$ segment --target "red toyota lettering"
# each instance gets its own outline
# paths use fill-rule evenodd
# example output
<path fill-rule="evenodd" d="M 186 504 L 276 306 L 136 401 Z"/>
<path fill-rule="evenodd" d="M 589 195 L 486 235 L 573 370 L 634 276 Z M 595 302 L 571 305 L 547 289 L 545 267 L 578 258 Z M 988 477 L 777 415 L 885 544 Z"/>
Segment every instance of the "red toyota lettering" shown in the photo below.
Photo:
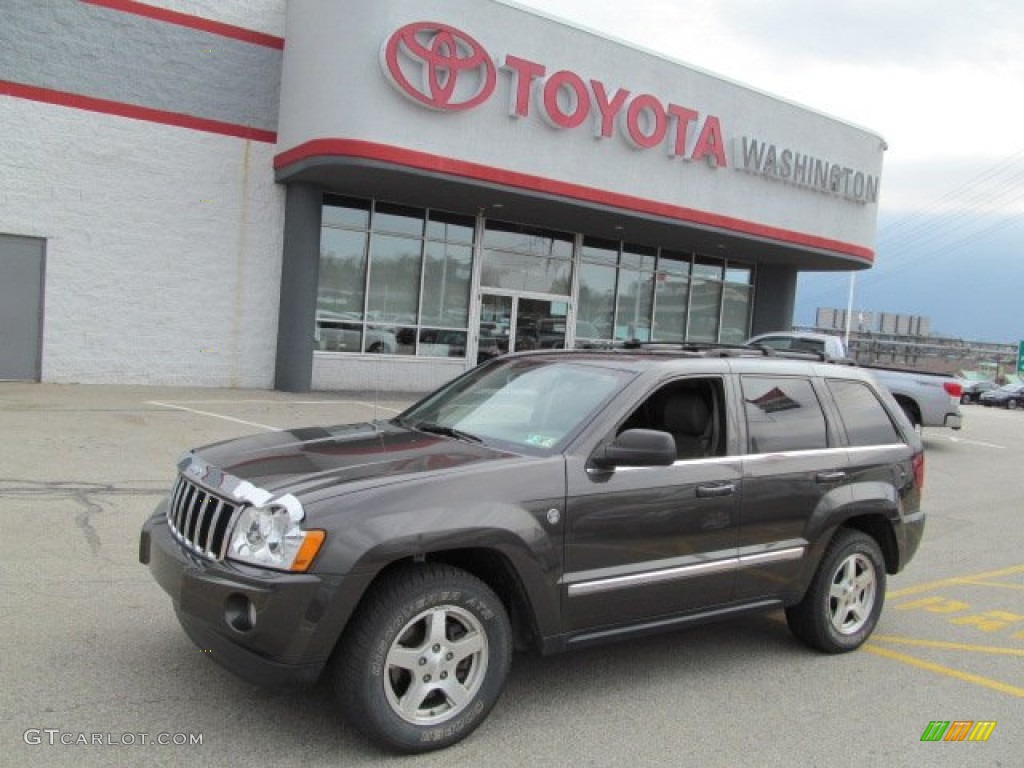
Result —
<path fill-rule="evenodd" d="M 600 113 L 600 121 L 595 135 L 602 138 L 611 138 L 614 132 L 615 120 L 631 92 L 621 88 L 616 91 L 613 97 L 609 100 L 604 84 L 597 80 L 590 80 L 594 96 L 594 103 Z"/>
<path fill-rule="evenodd" d="M 581 78 L 571 71 L 561 70 L 548 77 L 544 84 L 543 93 L 544 114 L 553 126 L 568 129 L 577 127 L 585 121 L 589 113 L 590 107 L 589 91 Z M 560 93 L 568 96 L 569 107 L 563 107 L 563 99 L 560 99 Z"/>
<path fill-rule="evenodd" d="M 514 84 L 511 90 L 512 101 L 509 114 L 519 117 L 525 117 L 529 115 L 530 94 L 533 81 L 544 76 L 547 71 L 544 66 L 535 62 L 511 55 L 507 55 L 505 59 L 504 68 L 513 73 Z"/>

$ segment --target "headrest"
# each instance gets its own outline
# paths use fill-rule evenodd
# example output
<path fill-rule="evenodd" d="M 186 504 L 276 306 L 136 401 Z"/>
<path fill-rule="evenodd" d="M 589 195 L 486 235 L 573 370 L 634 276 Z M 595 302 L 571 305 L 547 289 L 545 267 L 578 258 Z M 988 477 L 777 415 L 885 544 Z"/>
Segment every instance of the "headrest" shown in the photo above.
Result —
<path fill-rule="evenodd" d="M 674 434 L 683 434 L 700 435 L 704 433 L 707 427 L 710 416 L 710 409 L 704 398 L 693 392 L 681 392 L 669 397 L 664 408 L 663 418 L 665 429 Z"/>

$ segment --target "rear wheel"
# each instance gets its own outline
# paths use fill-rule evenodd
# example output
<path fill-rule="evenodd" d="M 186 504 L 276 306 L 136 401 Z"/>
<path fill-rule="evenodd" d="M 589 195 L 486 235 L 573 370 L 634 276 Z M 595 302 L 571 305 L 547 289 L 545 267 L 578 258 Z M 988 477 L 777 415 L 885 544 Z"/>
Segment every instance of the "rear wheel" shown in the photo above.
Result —
<path fill-rule="evenodd" d="M 372 589 L 344 637 L 336 659 L 335 692 L 349 721 L 377 743 L 400 752 L 421 752 L 446 747 L 468 736 L 486 717 L 503 689 L 511 657 L 511 630 L 505 609 L 495 594 L 481 580 L 461 570 L 439 563 L 406 567 L 388 575 Z"/>
<path fill-rule="evenodd" d="M 883 556 L 877 542 L 865 533 L 849 529 L 840 529 L 828 547 L 804 599 L 786 610 L 787 623 L 795 636 L 809 646 L 830 653 L 853 651 L 866 641 L 876 625 L 884 603 L 886 574 Z"/>

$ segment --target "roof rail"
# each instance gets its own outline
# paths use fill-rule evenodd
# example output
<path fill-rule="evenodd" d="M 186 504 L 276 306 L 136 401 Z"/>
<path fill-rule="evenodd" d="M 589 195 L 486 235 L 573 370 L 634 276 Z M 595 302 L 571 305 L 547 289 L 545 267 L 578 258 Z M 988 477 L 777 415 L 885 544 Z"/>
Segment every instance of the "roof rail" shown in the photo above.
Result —
<path fill-rule="evenodd" d="M 830 359 L 823 352 L 783 350 L 761 345 L 740 345 L 706 342 L 655 342 L 627 341 L 618 348 L 625 350 L 675 351 L 694 356 L 711 357 L 765 357 L 835 363 L 855 365 L 853 361 L 846 359 Z"/>

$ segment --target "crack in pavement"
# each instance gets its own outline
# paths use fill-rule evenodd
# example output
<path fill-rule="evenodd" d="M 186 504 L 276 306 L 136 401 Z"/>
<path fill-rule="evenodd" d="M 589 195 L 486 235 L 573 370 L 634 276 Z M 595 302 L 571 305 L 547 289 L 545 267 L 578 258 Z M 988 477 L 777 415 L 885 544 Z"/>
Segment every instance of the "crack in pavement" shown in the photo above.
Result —
<path fill-rule="evenodd" d="M 83 509 L 74 518 L 75 525 L 81 532 L 93 555 L 100 556 L 102 551 L 102 542 L 92 522 L 92 516 L 104 511 L 104 506 L 92 497 L 97 496 L 115 496 L 130 497 L 161 496 L 167 494 L 167 488 L 120 487 L 107 483 L 64 481 L 32 481 L 20 479 L 0 478 L 0 498 L 33 498 L 68 499 L 73 501 Z"/>

